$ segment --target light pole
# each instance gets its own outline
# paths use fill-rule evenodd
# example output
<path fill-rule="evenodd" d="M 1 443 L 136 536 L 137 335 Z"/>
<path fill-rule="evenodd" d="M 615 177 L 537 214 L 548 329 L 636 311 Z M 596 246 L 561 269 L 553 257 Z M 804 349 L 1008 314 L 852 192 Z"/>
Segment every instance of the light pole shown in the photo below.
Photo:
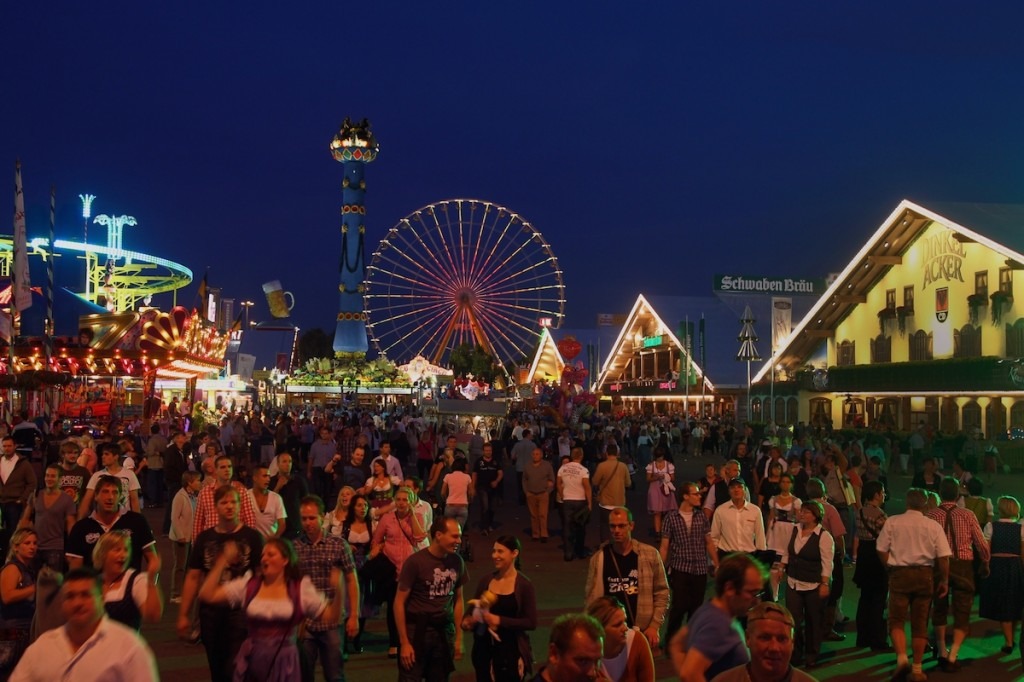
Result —
<path fill-rule="evenodd" d="M 250 325 L 250 309 L 255 303 L 250 300 L 245 300 L 240 303 L 241 306 L 243 306 L 245 313 L 245 329 L 248 329 Z"/>

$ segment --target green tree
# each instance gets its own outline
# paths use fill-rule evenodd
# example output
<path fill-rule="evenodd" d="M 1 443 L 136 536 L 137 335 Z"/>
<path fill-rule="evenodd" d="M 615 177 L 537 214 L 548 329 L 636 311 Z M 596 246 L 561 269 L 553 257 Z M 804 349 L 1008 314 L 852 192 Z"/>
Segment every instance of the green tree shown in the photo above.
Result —
<path fill-rule="evenodd" d="M 304 364 L 308 360 L 314 358 L 334 358 L 333 339 L 327 335 L 323 329 L 315 328 L 301 334 L 298 346 L 299 360 L 300 364 Z"/>
<path fill-rule="evenodd" d="M 463 377 L 467 374 L 473 371 L 473 358 L 475 349 L 473 345 L 468 343 L 463 343 L 453 349 L 449 357 L 449 362 L 451 365 L 454 376 L 459 377 Z"/>
<path fill-rule="evenodd" d="M 492 383 L 498 370 L 494 357 L 478 345 L 473 350 L 471 367 L 473 375 L 479 380 L 485 381 L 489 383 Z"/>

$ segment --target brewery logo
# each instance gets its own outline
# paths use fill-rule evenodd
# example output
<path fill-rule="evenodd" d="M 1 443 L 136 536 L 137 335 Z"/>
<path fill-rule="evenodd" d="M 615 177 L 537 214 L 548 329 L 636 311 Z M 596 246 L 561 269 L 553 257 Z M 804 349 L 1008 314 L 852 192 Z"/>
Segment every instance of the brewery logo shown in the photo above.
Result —
<path fill-rule="evenodd" d="M 935 289 L 935 308 L 937 321 L 944 324 L 948 317 L 948 307 L 949 303 L 948 288 L 943 287 Z"/>

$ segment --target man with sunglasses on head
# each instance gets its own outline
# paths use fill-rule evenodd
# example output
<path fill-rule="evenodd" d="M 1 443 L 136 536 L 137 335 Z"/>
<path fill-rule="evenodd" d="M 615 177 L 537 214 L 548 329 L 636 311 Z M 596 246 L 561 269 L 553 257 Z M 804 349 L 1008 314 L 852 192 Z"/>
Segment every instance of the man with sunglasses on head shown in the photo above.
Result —
<path fill-rule="evenodd" d="M 791 661 L 794 645 L 794 619 L 790 612 L 782 605 L 772 602 L 763 602 L 754 606 L 747 614 L 746 642 L 751 656 L 750 662 L 721 673 L 713 678 L 712 682 L 817 682 L 813 677 L 792 667 Z"/>

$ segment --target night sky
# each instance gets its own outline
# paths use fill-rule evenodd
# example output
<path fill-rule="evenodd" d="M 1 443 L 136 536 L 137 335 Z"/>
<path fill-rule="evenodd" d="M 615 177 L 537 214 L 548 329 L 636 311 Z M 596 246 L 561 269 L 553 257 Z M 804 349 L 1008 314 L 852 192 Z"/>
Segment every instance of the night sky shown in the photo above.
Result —
<path fill-rule="evenodd" d="M 294 319 L 303 328 L 320 326 L 333 335 L 337 293 L 342 166 L 331 159 L 327 146 L 345 116 L 371 119 L 381 155 L 366 169 L 368 252 L 400 218 L 429 203 L 458 196 L 485 199 L 517 211 L 546 236 L 565 271 L 567 327 L 589 327 L 599 312 L 626 312 L 638 293 L 707 295 L 715 273 L 817 277 L 840 270 L 900 200 L 1023 202 L 1024 6 L 1018 2 L 980 3 L 520 3 L 134 2 L 1 4 L 0 9 L 3 108 L 0 113 L 0 157 L 10 170 L 22 158 L 30 234 L 45 234 L 49 185 L 58 187 L 58 237 L 81 239 L 79 192 L 97 194 L 93 213 L 133 214 L 140 226 L 125 229 L 125 246 L 181 262 L 237 300 L 257 300 L 253 320 L 268 316 L 259 284 L 277 278 L 297 296 Z M 191 303 L 195 284 L 178 298 Z"/>

